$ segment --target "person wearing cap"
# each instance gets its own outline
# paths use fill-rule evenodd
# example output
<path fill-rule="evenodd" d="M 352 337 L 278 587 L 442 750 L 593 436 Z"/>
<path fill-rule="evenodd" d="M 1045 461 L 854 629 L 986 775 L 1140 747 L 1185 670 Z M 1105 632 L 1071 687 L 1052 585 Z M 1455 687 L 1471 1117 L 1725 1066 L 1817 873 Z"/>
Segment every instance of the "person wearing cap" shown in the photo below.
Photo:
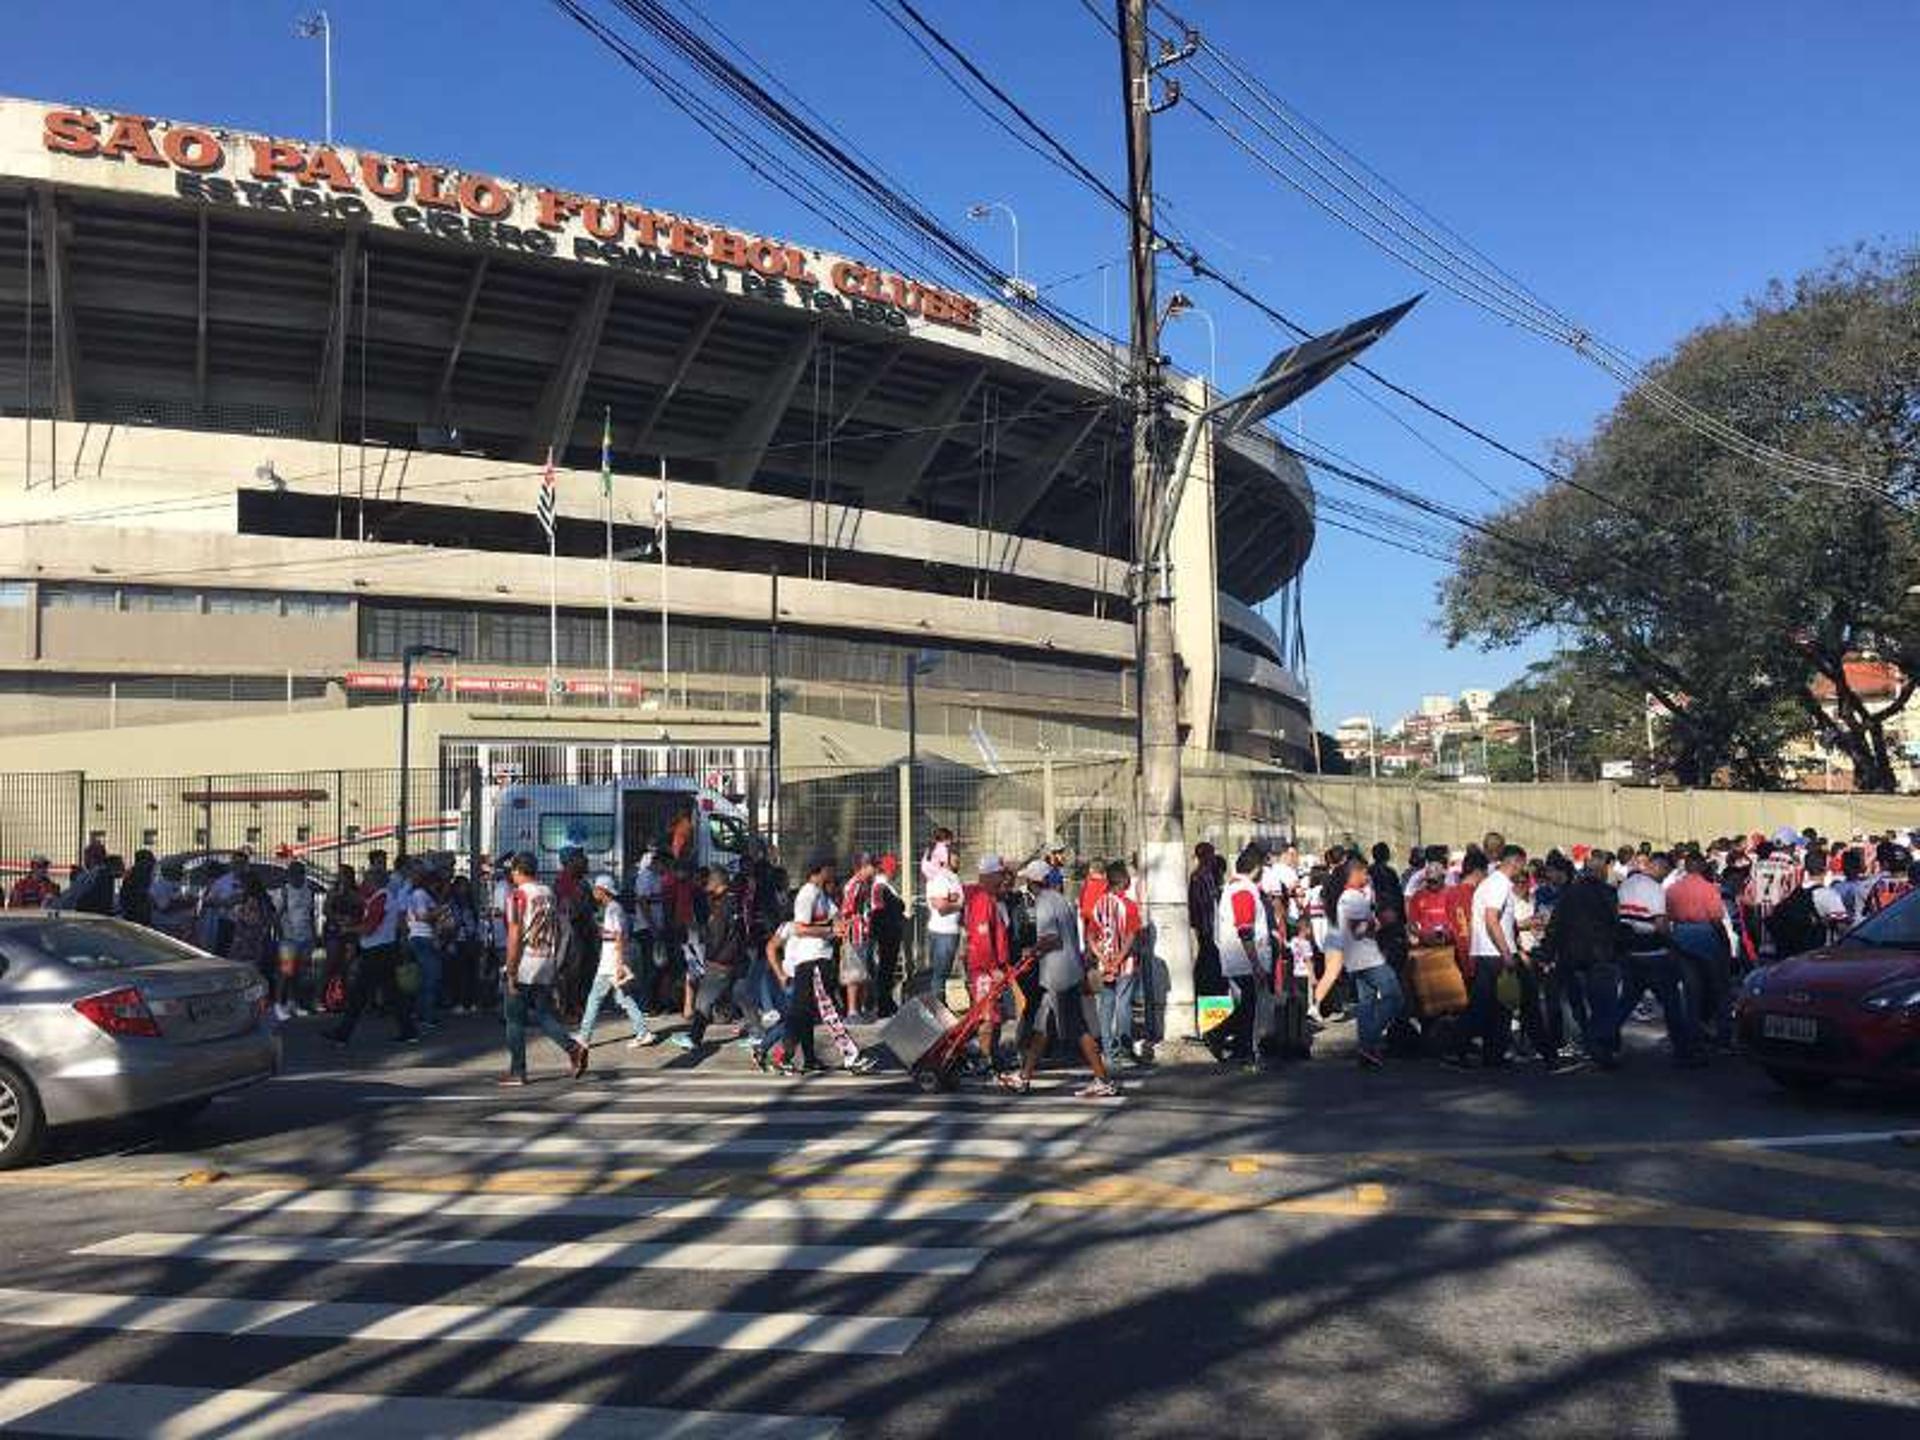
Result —
<path fill-rule="evenodd" d="M 591 893 L 598 910 L 598 960 L 574 1039 L 583 1049 L 590 1049 L 600 1009 L 610 995 L 634 1027 L 627 1048 L 638 1049 L 657 1043 L 659 1036 L 648 1029 L 643 1010 L 629 990 L 636 978 L 628 962 L 628 928 L 625 910 L 619 901 L 617 884 L 611 875 L 601 873 L 592 880 Z"/>
<path fill-rule="evenodd" d="M 18 909 L 39 909 L 45 906 L 59 894 L 59 887 L 50 876 L 50 859 L 43 855 L 35 855 L 30 859 L 28 872 L 13 885 L 7 901 L 8 908 Z"/>
<path fill-rule="evenodd" d="M 978 1002 L 1010 967 L 1010 937 L 1008 917 L 1003 898 L 1009 874 L 999 856 L 988 853 L 979 860 L 976 884 L 966 887 L 962 923 L 965 941 L 969 999 Z M 1002 1015 L 995 1010 L 982 1016 L 976 1034 L 981 1053 L 979 1063 L 990 1071 L 996 1059 Z"/>
<path fill-rule="evenodd" d="M 524 852 L 512 859 L 510 873 L 513 884 L 507 903 L 508 938 L 503 977 L 503 1008 L 509 1064 L 499 1083 L 510 1087 L 527 1085 L 526 1028 L 530 1020 L 568 1057 L 572 1077 L 579 1078 L 588 1068 L 590 1049 L 570 1035 L 552 1010 L 552 989 L 557 971 L 560 918 L 553 891 L 539 879 L 537 860 Z"/>
<path fill-rule="evenodd" d="M 905 905 L 897 886 L 899 863 L 896 856 L 889 854 L 881 856 L 873 879 L 870 904 L 871 927 L 875 956 L 874 998 L 877 1017 L 884 1019 L 896 1014 L 897 1004 L 895 997 L 905 930 Z"/>
<path fill-rule="evenodd" d="M 1034 952 L 1038 958 L 1038 999 L 1026 1018 L 1031 1022 L 1022 1038 L 1019 1072 L 1002 1074 L 996 1078 L 1003 1087 L 1018 1094 L 1028 1092 L 1034 1071 L 1051 1038 L 1078 1052 L 1094 1074 L 1090 1082 L 1076 1093 L 1085 1098 L 1106 1098 L 1119 1093 L 1086 1020 L 1092 989 L 1080 946 L 1077 914 L 1053 877 L 1052 867 L 1044 859 L 1031 862 L 1020 872 L 1034 898 Z"/>

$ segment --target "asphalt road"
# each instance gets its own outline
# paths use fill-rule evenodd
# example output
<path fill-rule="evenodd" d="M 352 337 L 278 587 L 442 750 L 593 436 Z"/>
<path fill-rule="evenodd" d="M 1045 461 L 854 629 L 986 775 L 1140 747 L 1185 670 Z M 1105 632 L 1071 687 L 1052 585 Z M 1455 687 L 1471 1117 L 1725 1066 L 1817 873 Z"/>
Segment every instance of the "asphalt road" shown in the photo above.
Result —
<path fill-rule="evenodd" d="M 0 1430 L 49 1435 L 1114 1436 L 1891 1435 L 1920 1433 L 1920 1143 L 1920 1101 L 1861 1093 L 1789 1098 L 1737 1061 L 1697 1074 L 1667 1069 L 1648 1031 L 1626 1073 L 1457 1075 L 1415 1062 L 1370 1074 L 1347 1062 L 1337 1029 L 1314 1062 L 1262 1076 L 1167 1062 L 1106 1103 L 1072 1099 L 1064 1072 L 1034 1096 L 919 1097 L 898 1074 L 785 1081 L 755 1075 L 737 1050 L 694 1058 L 603 1038 L 586 1081 L 561 1080 L 555 1051 L 534 1052 L 548 1078 L 522 1091 L 498 1091 L 495 1028 L 475 1018 L 405 1051 L 369 1031 L 344 1060 L 293 1026 L 287 1078 L 219 1105 L 177 1138 L 124 1127 L 64 1137 L 50 1167 L 0 1178 Z"/>

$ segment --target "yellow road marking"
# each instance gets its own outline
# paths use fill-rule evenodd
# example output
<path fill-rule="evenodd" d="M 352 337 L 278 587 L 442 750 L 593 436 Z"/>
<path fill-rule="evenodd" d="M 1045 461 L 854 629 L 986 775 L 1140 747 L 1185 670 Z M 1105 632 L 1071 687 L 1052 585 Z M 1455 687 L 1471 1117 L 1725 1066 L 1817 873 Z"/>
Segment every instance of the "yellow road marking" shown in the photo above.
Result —
<path fill-rule="evenodd" d="M 1486 1191 L 1508 1198 L 1524 1198 L 1561 1208 L 1621 1216 L 1636 1215 L 1684 1216 L 1698 1223 L 1705 1222 L 1723 1226 L 1750 1218 L 1742 1213 L 1643 1198 L 1557 1182 L 1546 1182 L 1453 1161 L 1435 1160 L 1417 1166 L 1420 1177 L 1464 1189 Z"/>
<path fill-rule="evenodd" d="M 1884 1169 L 1874 1165 L 1834 1159 L 1830 1157 L 1730 1143 L 1715 1143 L 1704 1148 L 1713 1158 L 1770 1170 L 1844 1181 L 1920 1191 L 1920 1174 L 1908 1171 Z"/>
<path fill-rule="evenodd" d="M 1741 1215 L 1689 1207 L 1665 1207 L 1561 1187 L 1540 1186 L 1558 1199 L 1537 1207 L 1436 1204 L 1390 1198 L 1384 1186 L 1361 1184 L 1347 1194 L 1269 1199 L 1228 1195 L 1126 1176 L 1097 1177 L 1078 1187 L 1026 1191 L 917 1185 L 909 1189 L 877 1184 L 774 1185 L 748 1174 L 732 1193 L 830 1199 L 965 1202 L 1024 1200 L 1037 1208 L 1107 1211 L 1131 1210 L 1377 1220 L 1383 1218 L 1593 1228 L 1648 1228 L 1740 1232 L 1806 1238 L 1920 1239 L 1920 1227 Z M 629 1192 L 641 1181 L 639 1172 L 588 1174 L 557 1172 L 417 1175 L 386 1172 L 354 1172 L 322 1178 L 320 1185 L 454 1193 L 539 1193 L 589 1195 Z M 260 1172 L 229 1177 L 222 1189 L 313 1189 L 314 1176 Z M 178 1182 L 173 1177 L 100 1176 L 85 1182 L 88 1189 L 170 1186 Z M 1568 1207 L 1568 1202 L 1604 1200 L 1612 1209 Z M 71 1189 L 71 1180 L 42 1180 Z"/>

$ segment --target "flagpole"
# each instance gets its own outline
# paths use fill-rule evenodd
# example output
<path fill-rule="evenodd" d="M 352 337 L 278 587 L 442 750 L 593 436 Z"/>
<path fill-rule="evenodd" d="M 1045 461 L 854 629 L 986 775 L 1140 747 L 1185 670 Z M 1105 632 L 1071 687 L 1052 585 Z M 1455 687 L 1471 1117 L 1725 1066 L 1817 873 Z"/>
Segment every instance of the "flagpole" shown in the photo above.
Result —
<path fill-rule="evenodd" d="M 549 511 L 546 528 L 549 542 L 549 595 L 550 633 L 547 700 L 549 708 L 555 704 L 558 685 L 557 545 L 557 492 L 555 488 L 553 465 L 553 452 L 550 446 L 546 474 L 547 496 L 552 507 Z"/>
<path fill-rule="evenodd" d="M 603 423 L 602 481 L 605 522 L 606 683 L 605 702 L 610 709 L 615 703 L 616 644 L 615 637 L 614 532 L 611 460 L 611 415 L 609 406 L 605 411 Z"/>
<path fill-rule="evenodd" d="M 666 463 L 663 455 L 660 460 L 660 479 L 656 502 L 657 538 L 660 558 L 661 694 L 662 705 L 669 703 L 670 678 L 669 666 L 668 538 L 668 508 Z"/>

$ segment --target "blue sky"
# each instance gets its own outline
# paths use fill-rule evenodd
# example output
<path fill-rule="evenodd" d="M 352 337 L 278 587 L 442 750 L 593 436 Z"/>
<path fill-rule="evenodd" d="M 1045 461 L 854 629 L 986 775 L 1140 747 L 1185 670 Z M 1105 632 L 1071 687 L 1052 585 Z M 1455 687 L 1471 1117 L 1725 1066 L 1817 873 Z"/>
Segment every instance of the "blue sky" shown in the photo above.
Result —
<path fill-rule="evenodd" d="M 1633 353 L 1649 358 L 1777 276 L 1791 276 L 1861 238 L 1911 243 L 1920 230 L 1919 93 L 1920 3 L 1859 0 L 1819 8 L 1792 0 L 1614 0 L 1610 3 L 1186 0 L 1184 12 L 1304 112 L 1550 301 Z M 845 242 L 728 157 L 542 0 L 336 0 L 336 133 L 340 141 L 651 202 L 821 244 Z M 971 201 L 1004 200 L 1020 213 L 1023 272 L 1043 283 L 1122 258 L 1120 220 L 976 116 L 866 0 L 823 0 L 802 10 L 753 0 L 705 0 L 705 8 L 928 203 L 960 226 Z M 0 91 L 311 136 L 322 128 L 318 46 L 292 38 L 293 5 L 233 0 L 183 7 L 98 0 L 84 8 L 17 0 L 0 15 Z M 1290 314 L 1329 327 L 1423 288 L 1425 282 L 1279 186 L 1191 113 L 1175 108 L 1157 122 L 1157 185 L 1202 251 Z M 1446 650 L 1431 627 L 1440 565 L 1324 528 L 1305 578 L 1312 677 L 1323 724 L 1362 710 L 1389 717 L 1429 692 L 1505 682 L 1529 655 Z M 1576 357 L 1435 293 L 1375 353 L 1380 370 L 1532 455 L 1585 433 L 1617 396 L 1613 382 Z M 1073 0 L 920 0 L 920 7 L 1109 178 L 1123 175 L 1114 44 Z M 1403 484 L 1475 510 L 1495 503 L 1485 488 L 1336 385 L 1305 403 L 1307 434 Z M 1161 285 L 1188 289 L 1216 318 L 1220 383 L 1249 379 L 1283 338 L 1229 296 L 1168 271 Z M 1524 488 L 1530 472 L 1425 417 L 1406 417 L 1499 493 Z M 1168 331 L 1168 351 L 1190 369 L 1209 363 L 1205 323 L 1185 320 Z M 1101 277 L 1091 273 L 1049 294 L 1097 320 Z M 1122 315 L 1119 270 L 1109 273 L 1111 314 Z M 990 254 L 1006 244 L 1005 228 L 976 236 Z"/>

